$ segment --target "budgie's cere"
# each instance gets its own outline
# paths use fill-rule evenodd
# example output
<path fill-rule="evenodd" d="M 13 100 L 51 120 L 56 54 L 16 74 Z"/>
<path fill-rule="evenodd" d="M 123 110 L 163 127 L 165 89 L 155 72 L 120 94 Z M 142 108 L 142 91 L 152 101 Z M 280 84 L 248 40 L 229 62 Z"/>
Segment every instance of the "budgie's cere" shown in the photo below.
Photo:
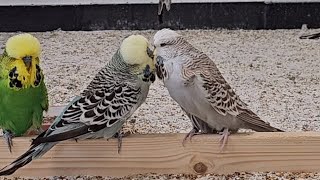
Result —
<path fill-rule="evenodd" d="M 48 109 L 47 89 L 44 83 L 44 77 L 40 65 L 40 57 L 41 50 L 39 41 L 32 35 L 26 33 L 22 34 L 16 35 L 8 39 L 6 43 L 4 52 L 0 57 L 0 127 L 3 129 L 5 138 L 11 152 L 12 141 L 11 140 L 12 136 L 20 136 L 26 133 L 31 127 L 36 128 L 40 128 L 43 117 L 43 111 Z"/>
<path fill-rule="evenodd" d="M 222 148 L 226 142 L 230 131 L 235 132 L 240 128 L 252 129 L 256 131 L 282 131 L 271 126 L 267 123 L 263 121 L 254 113 L 249 109 L 245 103 L 241 101 L 223 77 L 214 63 L 208 56 L 194 47 L 189 43 L 179 34 L 169 29 L 163 29 L 154 34 L 153 43 L 155 47 L 155 55 L 157 71 L 157 75 L 162 78 L 172 98 L 179 103 L 182 108 L 187 114 L 191 120 L 193 125 L 193 130 L 189 133 L 185 139 L 189 136 L 191 137 L 195 133 L 210 133 L 223 131 L 221 136 Z"/>
<path fill-rule="evenodd" d="M 0 171 L 0 175 L 8 175 L 13 173 L 18 169 L 35 159 L 40 157 L 52 148 L 56 144 L 60 141 L 70 139 L 109 138 L 114 136 L 121 128 L 124 123 L 146 99 L 149 89 L 150 84 L 155 80 L 155 69 L 153 59 L 153 52 L 149 47 L 147 39 L 139 35 L 131 35 L 123 41 L 119 49 L 105 67 L 101 69 L 92 81 L 80 96 L 76 97 L 65 109 L 59 117 L 57 117 L 49 129 L 40 135 L 34 140 L 30 149 L 11 164 L 5 167 Z"/>

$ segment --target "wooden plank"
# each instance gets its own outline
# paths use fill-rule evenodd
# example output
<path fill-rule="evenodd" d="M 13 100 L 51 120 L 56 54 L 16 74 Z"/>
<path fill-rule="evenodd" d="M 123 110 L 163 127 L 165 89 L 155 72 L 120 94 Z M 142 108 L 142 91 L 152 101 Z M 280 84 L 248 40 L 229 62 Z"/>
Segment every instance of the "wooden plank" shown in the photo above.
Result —
<path fill-rule="evenodd" d="M 231 135 L 225 150 L 221 154 L 219 151 L 218 135 L 207 135 L 195 136 L 191 142 L 187 142 L 184 148 L 181 143 L 185 134 L 164 134 L 132 135 L 123 139 L 123 145 L 121 153 L 117 155 L 117 141 L 114 139 L 108 141 L 103 139 L 98 140 L 74 141 L 66 141 L 57 145 L 42 158 L 34 161 L 30 164 L 17 171 L 13 176 L 38 176 L 61 175 L 90 175 L 113 176 L 122 176 L 143 173 L 150 173 L 199 174 L 210 173 L 227 174 L 242 171 L 286 171 L 290 172 L 299 171 L 320 171 L 320 133 L 314 132 L 288 132 L 284 133 L 250 133 Z M 14 138 L 14 152 L 10 155 L 1 138 L 0 149 L 0 167 L 3 167 L 14 160 L 17 156 L 23 153 L 28 147 L 30 142 L 30 138 Z"/>

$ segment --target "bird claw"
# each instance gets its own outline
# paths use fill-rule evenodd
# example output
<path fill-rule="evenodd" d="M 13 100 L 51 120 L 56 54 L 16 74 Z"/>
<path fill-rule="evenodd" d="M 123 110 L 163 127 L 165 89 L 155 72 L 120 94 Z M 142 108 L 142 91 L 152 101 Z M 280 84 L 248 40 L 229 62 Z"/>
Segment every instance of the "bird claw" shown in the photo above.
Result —
<path fill-rule="evenodd" d="M 221 145 L 220 148 L 220 152 L 222 152 L 224 148 L 224 147 L 228 140 L 228 135 L 229 137 L 230 133 L 228 129 L 229 128 L 225 128 L 222 132 L 219 133 L 220 136 L 219 141 Z"/>
<path fill-rule="evenodd" d="M 199 133 L 197 129 L 193 128 L 189 133 L 187 133 L 182 142 L 182 145 L 185 146 L 185 143 L 188 138 L 189 138 L 189 139 L 191 143 L 192 139 L 193 136 L 202 134 L 203 133 Z"/>
<path fill-rule="evenodd" d="M 120 130 L 116 133 L 115 134 L 113 137 L 118 139 L 118 153 L 119 155 L 122 147 L 122 138 L 125 137 L 129 136 L 131 134 L 135 134 L 136 132 L 136 130 L 132 127 L 133 128 L 129 127 L 122 127 L 121 130 Z"/>
<path fill-rule="evenodd" d="M 11 154 L 12 152 L 13 143 L 12 138 L 14 137 L 11 131 L 5 130 L 3 130 L 3 136 L 5 140 L 7 145 L 10 152 Z"/>

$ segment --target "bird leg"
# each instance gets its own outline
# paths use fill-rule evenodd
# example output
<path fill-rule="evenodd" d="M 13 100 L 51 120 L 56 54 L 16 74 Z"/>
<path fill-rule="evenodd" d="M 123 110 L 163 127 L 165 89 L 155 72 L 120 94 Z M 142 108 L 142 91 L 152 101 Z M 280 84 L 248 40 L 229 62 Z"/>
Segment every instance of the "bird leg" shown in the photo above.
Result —
<path fill-rule="evenodd" d="M 198 129 L 194 128 L 188 133 L 187 133 L 182 142 L 183 147 L 184 146 L 187 139 L 189 138 L 190 142 L 191 142 L 193 136 L 203 134 L 201 133 L 200 133 Z"/>
<path fill-rule="evenodd" d="M 122 144 L 122 139 L 123 135 L 120 129 L 117 133 L 115 133 L 114 137 L 118 139 L 118 153 L 119 155 L 121 150 Z"/>
<path fill-rule="evenodd" d="M 220 134 L 219 143 L 220 141 L 221 145 L 220 150 L 222 151 L 224 147 L 228 140 L 228 136 L 230 135 L 229 129 L 228 128 L 224 128 L 224 130 L 218 134 Z"/>
<path fill-rule="evenodd" d="M 14 137 L 13 133 L 9 130 L 3 130 L 3 136 L 7 144 L 8 148 L 10 152 L 11 154 L 12 152 L 12 148 L 13 144 L 12 139 Z"/>
<path fill-rule="evenodd" d="M 118 139 L 118 153 L 119 155 L 121 150 L 122 144 L 122 138 L 125 137 L 129 136 L 130 134 L 134 134 L 135 132 L 135 131 L 134 127 L 130 128 L 132 127 L 122 127 L 119 131 L 115 133 L 113 137 Z"/>

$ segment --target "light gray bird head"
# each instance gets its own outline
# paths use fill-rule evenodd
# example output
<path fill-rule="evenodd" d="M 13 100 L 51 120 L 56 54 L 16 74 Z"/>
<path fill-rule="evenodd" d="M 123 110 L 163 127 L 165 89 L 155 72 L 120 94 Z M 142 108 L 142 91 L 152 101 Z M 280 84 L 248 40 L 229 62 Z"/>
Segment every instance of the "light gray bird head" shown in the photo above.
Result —
<path fill-rule="evenodd" d="M 155 48 L 154 53 L 155 56 L 160 56 L 166 59 L 174 58 L 177 54 L 176 50 L 178 50 L 179 45 L 178 47 L 179 40 L 182 40 L 182 36 L 174 31 L 170 29 L 164 29 L 160 30 L 154 35 L 153 40 L 153 44 Z M 177 48 L 175 49 L 173 51 L 173 48 Z"/>
<path fill-rule="evenodd" d="M 154 35 L 152 44 L 153 44 L 155 48 L 154 53 L 155 63 L 157 71 L 157 74 L 160 79 L 162 79 L 162 76 L 160 72 L 162 71 L 161 69 L 164 65 L 165 61 L 167 61 L 173 59 L 181 54 L 179 50 L 181 49 L 179 43 L 184 42 L 182 36 L 174 31 L 170 29 L 165 28 L 165 29 L 160 30 Z"/>
<path fill-rule="evenodd" d="M 166 28 L 162 29 L 158 31 L 157 32 L 154 36 L 153 39 L 153 43 L 155 47 L 157 47 L 170 42 L 175 40 L 180 37 L 181 37 L 181 35 L 170 29 Z"/>

